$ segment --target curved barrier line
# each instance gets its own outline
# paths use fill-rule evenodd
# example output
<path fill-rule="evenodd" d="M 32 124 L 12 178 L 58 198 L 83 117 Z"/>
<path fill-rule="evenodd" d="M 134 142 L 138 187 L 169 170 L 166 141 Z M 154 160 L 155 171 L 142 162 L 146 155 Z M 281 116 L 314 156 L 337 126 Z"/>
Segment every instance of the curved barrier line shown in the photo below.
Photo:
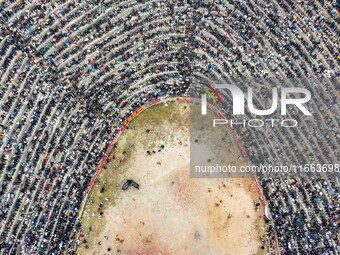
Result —
<path fill-rule="evenodd" d="M 212 85 L 206 84 L 202 84 L 205 86 L 209 88 L 216 96 L 221 106 L 223 105 L 222 100 L 219 94 L 216 90 L 216 89 L 211 86 Z"/>
<path fill-rule="evenodd" d="M 214 103 L 215 106 L 216 104 L 216 99 L 213 95 L 208 89 L 204 89 L 204 90 L 210 97 L 213 101 Z"/>

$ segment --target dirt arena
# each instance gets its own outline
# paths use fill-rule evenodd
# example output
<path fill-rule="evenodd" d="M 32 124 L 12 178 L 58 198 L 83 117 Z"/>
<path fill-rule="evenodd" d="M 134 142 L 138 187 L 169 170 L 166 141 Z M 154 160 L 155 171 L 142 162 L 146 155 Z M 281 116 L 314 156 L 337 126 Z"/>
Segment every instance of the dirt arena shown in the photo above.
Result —
<path fill-rule="evenodd" d="M 248 178 L 229 179 L 208 179 L 190 178 L 190 140 L 188 122 L 189 105 L 185 103 L 170 102 L 152 107 L 141 114 L 131 124 L 131 129 L 124 131 L 110 157 L 110 162 L 105 166 L 89 196 L 82 220 L 83 236 L 76 253 L 84 255 L 91 254 L 168 255 L 190 255 L 194 254 L 215 255 L 242 255 L 263 254 L 261 239 L 264 231 L 263 208 L 257 211 L 255 204 L 259 202 L 259 195 L 252 179 Z M 238 161 L 239 165 L 245 163 L 231 134 L 227 134 L 230 162 Z M 121 186 L 128 179 L 132 179 L 140 185 L 140 190 L 131 187 L 125 191 L 121 191 Z M 229 132 L 225 128 L 224 133 Z"/>

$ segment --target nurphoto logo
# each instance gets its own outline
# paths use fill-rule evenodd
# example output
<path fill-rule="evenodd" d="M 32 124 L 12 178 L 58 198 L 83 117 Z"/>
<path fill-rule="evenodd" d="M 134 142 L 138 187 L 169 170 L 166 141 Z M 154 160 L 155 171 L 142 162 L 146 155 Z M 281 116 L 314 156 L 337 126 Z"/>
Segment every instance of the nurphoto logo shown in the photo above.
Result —
<path fill-rule="evenodd" d="M 272 88 L 272 103 L 270 109 L 256 109 L 253 102 L 254 95 L 253 88 L 248 87 L 246 96 L 242 90 L 235 85 L 229 84 L 216 84 L 214 88 L 227 89 L 231 93 L 233 105 L 232 106 L 233 110 L 232 115 L 245 115 L 245 98 L 247 95 L 247 102 L 248 109 L 251 114 L 262 116 L 270 115 L 276 112 L 279 104 L 279 98 L 280 100 L 280 115 L 286 117 L 288 105 L 294 106 L 301 111 L 303 115 L 311 116 L 311 114 L 304 104 L 310 101 L 311 97 L 310 91 L 304 88 L 297 88 L 291 87 L 281 88 L 280 99 L 277 87 Z M 222 124 L 224 125 L 228 123 L 232 126 L 235 125 L 240 125 L 252 127 L 261 127 L 265 125 L 265 123 L 270 123 L 273 128 L 275 124 L 280 123 L 282 127 L 296 127 L 298 123 L 296 119 L 257 119 L 241 120 L 214 119 L 213 126 Z M 201 94 L 201 115 L 207 115 L 207 94 Z M 298 98 L 288 98 L 292 94 L 301 94 L 305 96 Z"/>

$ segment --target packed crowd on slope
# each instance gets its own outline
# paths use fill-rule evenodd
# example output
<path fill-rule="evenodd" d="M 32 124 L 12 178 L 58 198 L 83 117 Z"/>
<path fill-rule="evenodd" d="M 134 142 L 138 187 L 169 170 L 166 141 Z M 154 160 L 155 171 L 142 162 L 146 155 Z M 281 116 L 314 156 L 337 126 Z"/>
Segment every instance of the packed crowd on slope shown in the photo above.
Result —
<path fill-rule="evenodd" d="M 338 103 L 339 53 L 338 35 L 339 1 L 276 1 L 272 0 L 222 1 L 94 1 L 28 1 L 6 0 L 0 3 L 0 118 L 0 201 L 0 254 L 72 254 L 81 224 L 77 224 L 77 217 L 89 182 L 116 131 L 127 117 L 140 106 L 156 98 L 182 96 L 190 96 L 190 83 L 196 79 L 207 82 L 231 82 L 243 84 L 252 76 L 256 81 L 267 79 L 271 85 L 277 79 L 307 77 L 306 85 L 320 99 L 309 103 L 316 119 L 301 119 L 300 129 L 265 131 L 237 128 L 252 164 L 263 162 L 277 163 L 298 162 L 339 163 Z M 313 179 L 304 176 L 300 179 L 278 180 L 263 178 L 262 185 L 270 210 L 268 238 L 277 236 L 281 254 L 338 254 L 340 247 L 338 235 L 339 207 L 339 180 L 320 177 Z M 257 104 L 261 106 L 265 100 L 258 100 Z M 231 99 L 224 95 L 226 102 Z"/>

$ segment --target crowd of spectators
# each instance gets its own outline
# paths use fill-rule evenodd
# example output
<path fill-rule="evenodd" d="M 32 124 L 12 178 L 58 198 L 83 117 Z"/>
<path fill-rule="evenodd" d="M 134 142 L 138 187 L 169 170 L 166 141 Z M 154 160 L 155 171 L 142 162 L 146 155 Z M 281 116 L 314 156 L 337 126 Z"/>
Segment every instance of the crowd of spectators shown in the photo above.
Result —
<path fill-rule="evenodd" d="M 319 98 L 308 105 L 313 112 L 313 119 L 301 118 L 299 129 L 284 129 L 260 130 L 236 128 L 252 163 L 339 163 L 338 107 L 339 52 L 339 1 L 244 0 L 238 1 L 182 0 L 178 1 L 146 0 L 69 0 L 5 0 L 0 3 L 0 248 L 1 254 L 74 254 L 77 232 L 81 227 L 77 220 L 86 189 L 111 140 L 125 119 L 138 107 L 156 98 L 183 96 L 190 96 L 190 85 L 196 80 L 210 83 L 229 82 L 243 86 L 265 80 L 273 86 L 278 81 L 290 84 L 294 78 L 303 78 L 303 85 Z M 312 178 L 307 176 L 275 180 L 269 177 L 259 176 L 270 211 L 268 236 L 276 239 L 281 254 L 337 254 L 340 248 L 338 232 L 339 212 L 339 184 L 337 176 Z M 267 91 L 263 90 L 255 104 L 265 105 Z M 227 94 L 222 94 L 226 105 L 230 99 Z"/>

